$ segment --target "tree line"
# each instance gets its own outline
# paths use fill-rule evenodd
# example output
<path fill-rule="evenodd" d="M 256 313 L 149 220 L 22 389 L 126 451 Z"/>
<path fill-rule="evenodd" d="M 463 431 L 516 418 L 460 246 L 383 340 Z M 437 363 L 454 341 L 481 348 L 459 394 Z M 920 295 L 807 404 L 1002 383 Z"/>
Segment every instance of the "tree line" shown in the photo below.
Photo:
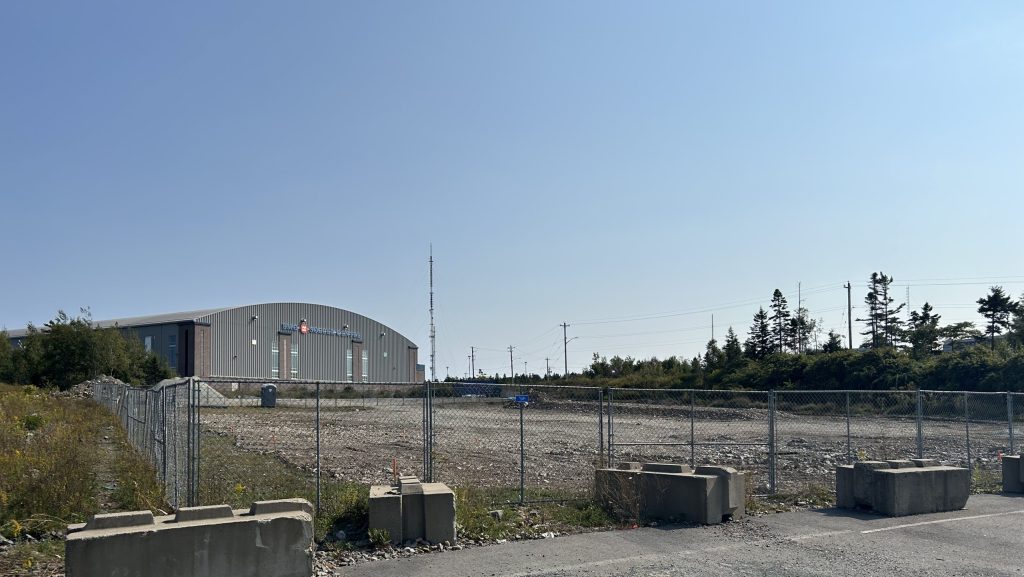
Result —
<path fill-rule="evenodd" d="M 73 317 L 61 311 L 41 328 L 29 325 L 27 333 L 18 346 L 12 346 L 7 331 L 0 331 L 0 382 L 52 387 L 65 390 L 81 382 L 106 374 L 136 385 L 149 385 L 175 375 L 164 358 L 146 350 L 140 340 L 116 327 L 100 328 L 94 326 L 89 309 L 81 309 L 79 315 Z"/>
<path fill-rule="evenodd" d="M 538 375 L 517 376 L 517 381 L 542 382 L 592 386 L 713 389 L 874 390 L 907 389 L 1006 391 L 1024 391 L 1024 297 L 1015 300 L 996 285 L 975 302 L 985 323 L 980 328 L 971 322 L 944 324 L 929 302 L 902 318 L 906 303 L 895 304 L 891 289 L 894 278 L 877 271 L 869 277 L 863 317 L 855 320 L 862 325 L 860 347 L 851 349 L 842 334 L 830 329 L 826 335 L 821 334 L 822 321 L 813 319 L 803 306 L 792 312 L 783 293 L 776 288 L 768 308 L 758 309 L 743 342 L 731 326 L 722 345 L 712 338 L 702 354 L 688 359 L 678 357 L 641 359 L 615 356 L 609 359 L 595 352 L 589 367 L 577 375 L 542 377 Z M 496 375 L 492 382 L 511 382 Z M 952 350 L 943 353 L 943 341 Z"/>

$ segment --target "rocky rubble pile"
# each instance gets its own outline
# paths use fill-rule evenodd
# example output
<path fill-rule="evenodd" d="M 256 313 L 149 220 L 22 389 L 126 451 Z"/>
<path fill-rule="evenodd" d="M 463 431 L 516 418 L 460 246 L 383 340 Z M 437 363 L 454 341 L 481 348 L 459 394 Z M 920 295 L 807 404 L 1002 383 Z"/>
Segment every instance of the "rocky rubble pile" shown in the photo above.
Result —
<path fill-rule="evenodd" d="M 60 396 L 64 396 L 74 398 L 83 398 L 92 399 L 94 386 L 100 384 L 114 384 L 124 386 L 128 385 L 117 378 L 107 375 L 100 375 L 99 377 L 81 382 L 67 390 L 56 394 Z"/>

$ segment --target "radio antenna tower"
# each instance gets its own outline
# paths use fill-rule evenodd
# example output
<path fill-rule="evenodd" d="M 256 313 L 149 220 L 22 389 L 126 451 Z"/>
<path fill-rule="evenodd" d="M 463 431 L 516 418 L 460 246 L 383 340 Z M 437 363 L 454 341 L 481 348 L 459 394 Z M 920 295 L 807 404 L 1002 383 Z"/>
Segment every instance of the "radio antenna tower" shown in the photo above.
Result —
<path fill-rule="evenodd" d="M 432 247 L 431 242 L 429 253 L 429 273 L 430 295 L 430 336 L 431 352 L 430 356 L 431 366 L 431 380 L 436 381 L 435 361 L 436 353 L 436 348 L 435 341 L 436 333 L 434 321 L 434 303 L 433 280 L 433 270 Z"/>

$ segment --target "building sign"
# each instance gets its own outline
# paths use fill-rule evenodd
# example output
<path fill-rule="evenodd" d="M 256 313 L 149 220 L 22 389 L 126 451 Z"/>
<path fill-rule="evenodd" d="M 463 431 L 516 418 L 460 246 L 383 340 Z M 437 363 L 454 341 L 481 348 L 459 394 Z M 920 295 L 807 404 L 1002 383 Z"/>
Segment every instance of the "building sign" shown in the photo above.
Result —
<path fill-rule="evenodd" d="M 357 332 L 345 329 L 341 330 L 311 326 L 304 321 L 298 324 L 286 323 L 280 324 L 280 330 L 284 332 L 298 332 L 302 334 L 313 334 L 343 337 L 347 337 L 358 340 L 362 340 L 361 334 Z"/>

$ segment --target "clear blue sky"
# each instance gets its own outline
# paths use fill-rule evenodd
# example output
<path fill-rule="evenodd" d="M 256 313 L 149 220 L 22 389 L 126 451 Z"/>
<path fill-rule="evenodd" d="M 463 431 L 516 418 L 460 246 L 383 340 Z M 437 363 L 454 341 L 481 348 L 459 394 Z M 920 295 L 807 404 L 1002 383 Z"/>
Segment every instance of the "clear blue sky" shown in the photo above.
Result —
<path fill-rule="evenodd" d="M 1024 289 L 1020 229 L 1024 203 L 1024 4 L 1019 2 L 717 3 L 652 2 L 8 2 L 0 5 L 0 208 L 5 231 L 0 326 L 19 328 L 88 305 L 97 319 L 281 300 L 319 302 L 356 311 L 386 323 L 420 344 L 421 361 L 429 364 L 427 254 L 434 244 L 438 373 L 465 374 L 470 345 L 479 347 L 478 368 L 508 372 L 507 346 L 515 345 L 516 372 L 562 366 L 561 321 L 570 322 L 569 367 L 578 371 L 592 355 L 693 356 L 709 338 L 712 311 L 719 340 L 730 324 L 744 337 L 754 312 L 780 287 L 794 308 L 800 282 L 812 316 L 845 333 L 846 280 L 854 281 L 854 305 L 861 304 L 871 271 L 893 274 L 916 308 L 929 299 L 946 321 L 979 320 L 973 302 L 998 283 L 1017 297 Z"/>

